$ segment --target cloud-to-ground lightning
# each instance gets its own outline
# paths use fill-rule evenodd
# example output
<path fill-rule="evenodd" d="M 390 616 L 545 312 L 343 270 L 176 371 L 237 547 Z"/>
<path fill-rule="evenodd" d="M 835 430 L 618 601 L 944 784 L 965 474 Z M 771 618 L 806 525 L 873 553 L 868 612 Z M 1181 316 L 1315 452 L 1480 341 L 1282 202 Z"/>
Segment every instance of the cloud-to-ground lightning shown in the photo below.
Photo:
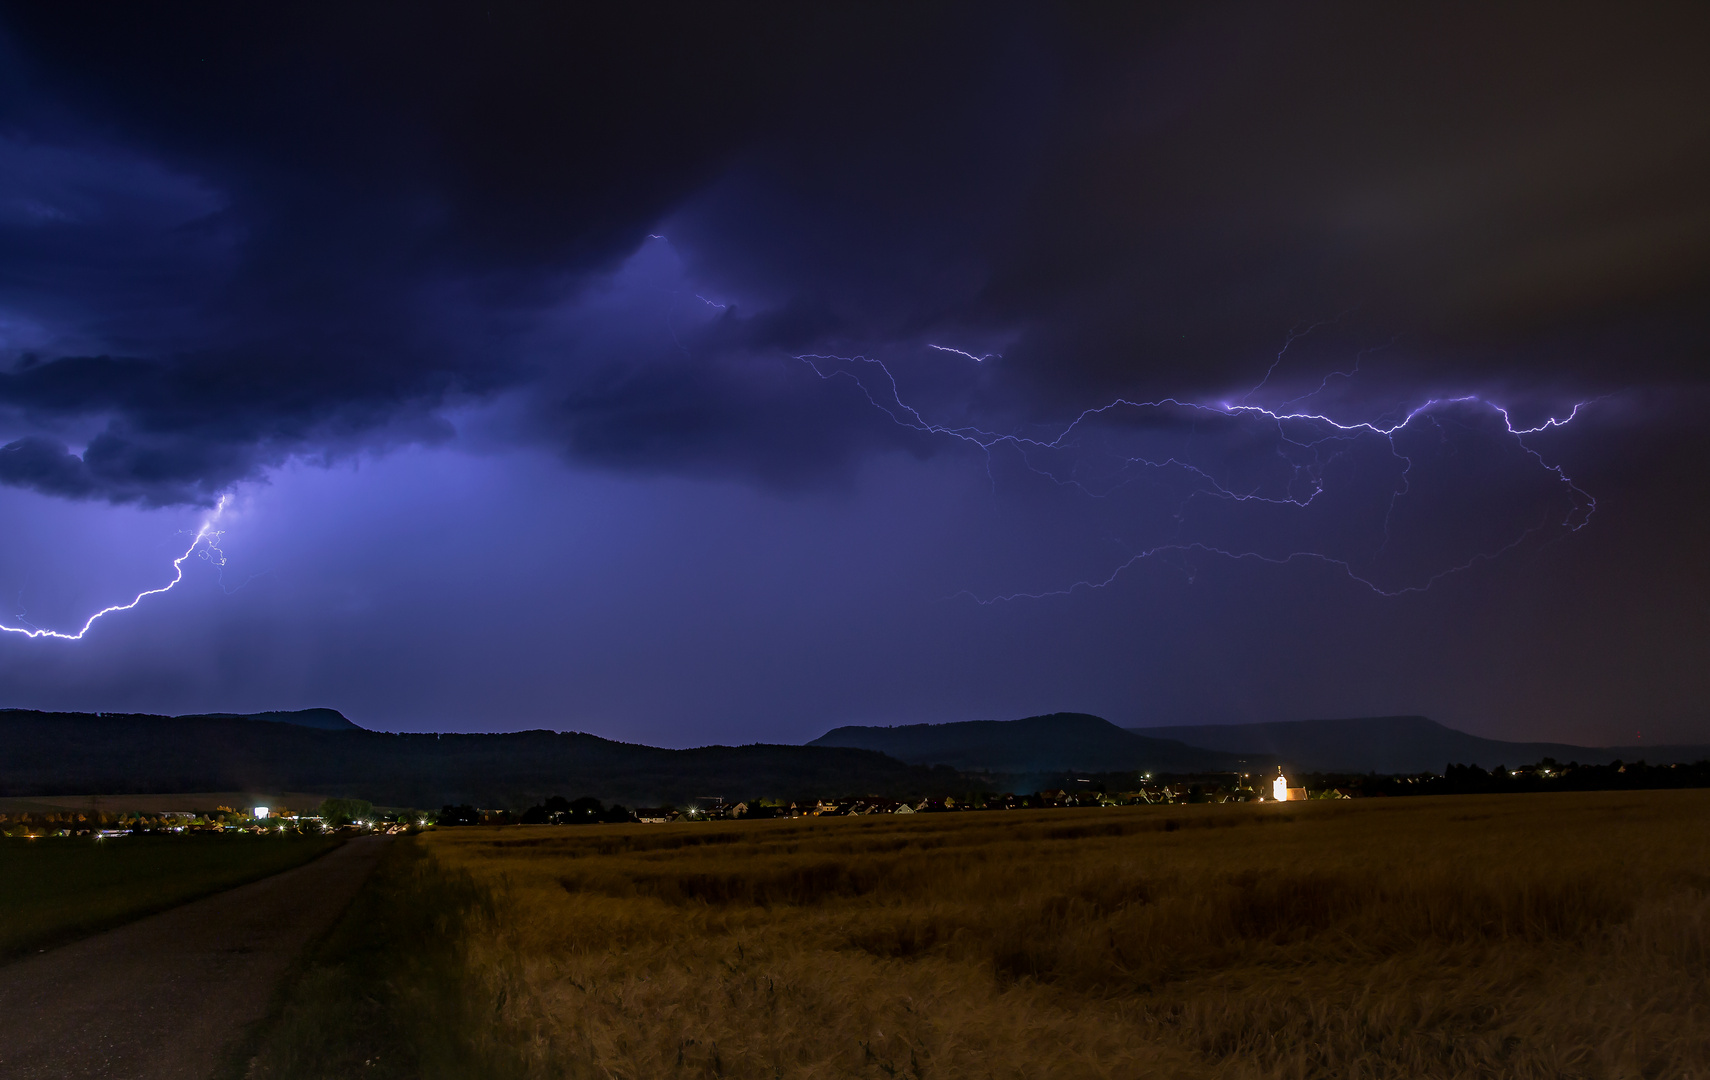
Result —
<path fill-rule="evenodd" d="M 78 630 L 72 633 L 36 627 L 30 625 L 16 626 L 0 623 L 0 630 L 30 638 L 49 638 L 70 641 L 82 640 L 99 619 L 109 615 L 134 609 L 146 598 L 169 592 L 184 579 L 184 563 L 195 555 L 222 568 L 225 564 L 224 552 L 217 545 L 222 534 L 214 528 L 227 506 L 228 496 L 222 496 L 214 508 L 207 516 L 182 554 L 172 561 L 173 572 L 170 580 L 164 585 L 139 592 L 129 601 L 108 606 L 90 615 Z"/>
<path fill-rule="evenodd" d="M 895 375 L 883 361 L 868 357 L 809 354 L 796 357 L 823 379 L 847 378 L 858 386 L 871 404 L 899 425 L 919 432 L 961 440 L 984 451 L 990 468 L 992 450 L 1003 445 L 1015 449 L 1027 469 L 1094 498 L 1105 498 L 1134 478 L 1131 470 L 1175 470 L 1192 485 L 1180 502 L 1202 497 L 1304 510 L 1318 502 L 1326 490 L 1326 464 L 1320 448 L 1364 438 L 1381 438 L 1400 467 L 1399 480 L 1390 490 L 1383 525 L 1384 546 L 1389 543 L 1391 522 L 1398 504 L 1410 491 L 1414 462 L 1397 445 L 1398 436 L 1415 425 L 1434 422 L 1451 409 L 1472 408 L 1499 419 L 1506 436 L 1562 487 L 1571 505 L 1556 527 L 1575 533 L 1590 520 L 1597 502 L 1564 471 L 1527 443 L 1525 437 L 1565 426 L 1581 415 L 1590 402 L 1577 402 L 1565 416 L 1551 416 L 1533 427 L 1516 427 L 1509 407 L 1475 394 L 1433 397 L 1387 420 L 1337 420 L 1326 413 L 1288 408 L 1315 395 L 1316 391 L 1276 409 L 1247 403 L 1276 370 L 1274 362 L 1260 385 L 1235 400 L 1210 403 L 1164 398 L 1144 402 L 1120 398 L 1085 410 L 1049 437 L 995 431 L 972 425 L 943 425 L 926 420 L 919 409 L 904 400 Z M 1274 428 L 1278 453 L 1294 472 L 1280 492 L 1261 490 L 1262 485 L 1239 488 L 1179 455 L 1158 458 L 1114 455 L 1120 479 L 1098 488 L 1071 469 L 1066 477 L 1037 458 L 1071 449 L 1071 441 L 1088 425 L 1119 410 L 1159 411 L 1174 410 L 1237 421 L 1251 420 Z M 1170 553 L 1202 553 L 1234 561 L 1252 560 L 1277 565 L 1314 561 L 1340 568 L 1353 581 L 1386 598 L 1427 591 L 1445 578 L 1507 554 L 1551 524 L 1541 519 L 1492 550 L 1483 550 L 1410 583 L 1390 587 L 1361 572 L 1351 559 L 1311 549 L 1272 554 L 1193 539 L 1176 539 L 1138 549 L 1099 580 L 1080 580 L 1056 589 L 983 597 L 961 592 L 984 605 L 1007 600 L 1038 599 L 1107 587 L 1141 561 Z M 977 361 L 985 359 L 959 349 L 929 345 Z M 1309 456 L 1305 463 L 1289 458 L 1285 446 Z"/>

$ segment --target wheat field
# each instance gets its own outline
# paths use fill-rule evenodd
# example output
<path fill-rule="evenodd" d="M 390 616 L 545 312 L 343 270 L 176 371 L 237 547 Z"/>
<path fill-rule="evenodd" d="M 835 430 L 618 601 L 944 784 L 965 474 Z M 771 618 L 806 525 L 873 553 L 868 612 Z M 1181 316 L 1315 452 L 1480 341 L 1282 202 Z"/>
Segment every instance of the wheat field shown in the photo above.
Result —
<path fill-rule="evenodd" d="M 1680 791 L 977 813 L 663 826 L 536 827 L 442 830 L 424 837 L 415 874 L 462 881 L 485 899 L 458 925 L 455 1018 L 441 1008 L 437 1036 L 459 1044 L 446 1075 L 545 1077 L 935 1078 L 1710 1077 L 1710 792 Z M 432 1054 L 409 1071 L 435 1076 Z"/>

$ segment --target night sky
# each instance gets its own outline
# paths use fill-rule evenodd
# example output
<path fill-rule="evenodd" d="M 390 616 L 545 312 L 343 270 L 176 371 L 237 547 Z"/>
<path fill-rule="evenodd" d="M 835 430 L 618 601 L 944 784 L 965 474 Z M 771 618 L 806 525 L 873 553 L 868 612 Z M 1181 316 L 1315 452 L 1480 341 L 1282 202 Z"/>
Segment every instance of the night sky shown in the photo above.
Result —
<path fill-rule="evenodd" d="M 1418 713 L 1483 735 L 1591 742 L 1710 741 L 1710 426 L 1710 7 L 1628 5 L 874 5 L 458 5 L 114 4 L 0 6 L 0 624 L 73 633 L 92 612 L 161 585 L 223 499 L 176 588 L 96 621 L 81 641 L 0 633 L 0 705 L 161 712 L 337 707 L 363 726 L 394 730 L 573 729 L 659 745 L 807 740 L 838 724 L 1001 719 L 1072 709 L 1135 725 Z"/>

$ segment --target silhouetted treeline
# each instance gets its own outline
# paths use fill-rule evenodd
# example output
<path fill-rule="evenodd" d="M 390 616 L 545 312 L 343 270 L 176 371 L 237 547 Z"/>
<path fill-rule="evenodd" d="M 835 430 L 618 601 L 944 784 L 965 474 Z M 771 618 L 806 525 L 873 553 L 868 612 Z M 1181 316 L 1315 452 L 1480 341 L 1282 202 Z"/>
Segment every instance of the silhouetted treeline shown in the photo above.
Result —
<path fill-rule="evenodd" d="M 674 806 L 635 811 L 620 803 L 607 806 L 598 798 L 586 796 L 571 800 L 561 796 L 552 796 L 519 813 L 502 809 L 482 809 L 465 804 L 444 806 L 435 819 L 438 825 L 450 826 L 525 824 L 601 824 L 626 823 L 666 817 L 699 816 L 705 818 L 771 818 L 779 815 L 778 809 L 757 800 L 735 804 L 720 804 L 704 810 L 696 809 L 679 812 Z"/>
<path fill-rule="evenodd" d="M 583 797 L 571 801 L 561 796 L 552 796 L 524 811 L 519 817 L 522 824 L 577 824 L 622 823 L 634 820 L 634 815 L 621 804 L 615 804 L 607 809 L 599 798 Z"/>
<path fill-rule="evenodd" d="M 505 825 L 514 824 L 581 824 L 626 823 L 637 820 L 635 814 L 621 804 L 606 807 L 601 800 L 589 796 L 571 800 L 558 796 L 552 796 L 519 813 L 502 809 L 484 809 L 465 804 L 443 806 L 435 820 L 439 826 Z"/>
<path fill-rule="evenodd" d="M 1442 775 L 1397 776 L 1314 774 L 1306 778 L 1307 787 L 1314 791 L 1334 789 L 1355 797 L 1514 793 L 1558 791 L 1642 790 L 1710 787 L 1710 761 L 1682 764 L 1650 765 L 1642 761 L 1627 763 L 1618 761 L 1604 765 L 1562 764 L 1548 758 L 1536 764 L 1510 770 L 1502 766 L 1488 771 L 1476 765 L 1449 764 Z"/>
<path fill-rule="evenodd" d="M 510 824 L 510 815 L 504 811 L 481 810 L 467 804 L 449 805 L 443 807 L 435 818 L 436 823 L 441 826 L 471 826 L 487 824 Z"/>

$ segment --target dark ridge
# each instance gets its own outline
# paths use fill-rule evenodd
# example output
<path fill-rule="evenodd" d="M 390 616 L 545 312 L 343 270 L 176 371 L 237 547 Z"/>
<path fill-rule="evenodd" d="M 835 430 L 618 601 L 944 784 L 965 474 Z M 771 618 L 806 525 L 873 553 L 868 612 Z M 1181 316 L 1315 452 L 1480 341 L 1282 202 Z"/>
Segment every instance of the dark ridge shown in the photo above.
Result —
<path fill-rule="evenodd" d="M 312 791 L 363 798 L 384 805 L 430 807 L 449 803 L 522 809 L 553 794 L 577 793 L 632 805 L 676 803 L 699 797 L 812 799 L 836 793 L 912 798 L 928 792 L 961 792 L 980 786 L 951 770 L 919 768 L 867 750 L 757 744 L 674 750 L 621 743 L 590 735 L 539 730 L 499 734 L 397 734 L 368 731 L 354 725 L 334 730 L 288 722 L 257 722 L 248 716 L 51 713 L 0 709 L 0 796 L 264 790 Z"/>
<path fill-rule="evenodd" d="M 1293 721 L 1251 724 L 1126 728 L 1138 736 L 1169 739 L 1208 750 L 1269 755 L 1290 768 L 1310 772 L 1404 774 L 1429 772 L 1442 774 L 1448 764 L 1477 765 L 1487 769 L 1502 765 L 1512 768 L 1546 759 L 1592 765 L 1643 760 L 1655 764 L 1698 761 L 1710 756 L 1710 747 L 1662 745 L 1599 748 L 1548 742 L 1513 742 L 1479 737 L 1444 726 L 1420 715 L 1366 718 Z"/>
<path fill-rule="evenodd" d="M 292 711 L 271 711 L 249 714 L 215 713 L 189 715 L 180 719 L 204 718 L 237 719 L 290 724 L 298 726 L 324 730 L 354 731 L 365 730 L 351 721 L 337 710 L 326 708 L 312 708 Z"/>
<path fill-rule="evenodd" d="M 838 727 L 806 745 L 813 747 L 842 747 L 876 751 L 913 765 L 942 765 L 961 770 L 1019 774 L 1036 774 L 1075 770 L 1103 772 L 1138 771 L 1181 773 L 1249 770 L 1269 762 L 1247 754 L 1196 747 L 1173 738 L 1160 738 L 1125 730 L 1097 716 L 1077 713 L 1057 713 L 1009 721 L 976 721 L 891 727 L 853 726 Z"/>

